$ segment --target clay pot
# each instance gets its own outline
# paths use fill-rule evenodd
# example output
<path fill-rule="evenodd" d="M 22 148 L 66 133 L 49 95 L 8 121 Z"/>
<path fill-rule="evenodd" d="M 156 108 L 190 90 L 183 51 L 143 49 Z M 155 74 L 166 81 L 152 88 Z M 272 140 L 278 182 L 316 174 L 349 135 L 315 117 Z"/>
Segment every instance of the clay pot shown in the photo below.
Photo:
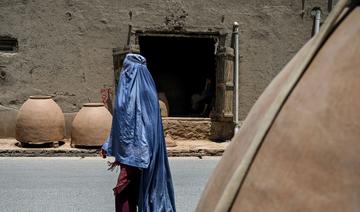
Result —
<path fill-rule="evenodd" d="M 112 120 L 112 116 L 108 110 L 105 107 L 103 103 L 85 103 L 81 109 L 75 117 L 72 123 L 71 140 L 71 145 L 77 147 L 94 147 L 102 145 L 104 141 L 109 134 L 111 129 Z"/>
<path fill-rule="evenodd" d="M 161 117 L 168 117 L 168 111 L 166 105 L 163 101 L 159 100 L 160 111 L 161 113 Z"/>
<path fill-rule="evenodd" d="M 61 109 L 51 98 L 51 96 L 31 96 L 21 107 L 17 116 L 16 123 L 16 139 L 21 142 L 26 143 L 36 144 L 40 144 L 58 141 L 62 140 L 64 137 L 64 132 L 65 124 L 64 115 Z"/>
<path fill-rule="evenodd" d="M 167 113 L 166 117 L 167 115 L 168 117 L 170 112 L 169 103 L 166 96 L 164 92 L 160 92 L 159 94 L 158 92 L 158 96 L 160 105 L 160 109 L 162 109 L 161 113 L 161 116 L 163 116 L 163 112 L 162 111 L 166 111 L 166 115 Z"/>

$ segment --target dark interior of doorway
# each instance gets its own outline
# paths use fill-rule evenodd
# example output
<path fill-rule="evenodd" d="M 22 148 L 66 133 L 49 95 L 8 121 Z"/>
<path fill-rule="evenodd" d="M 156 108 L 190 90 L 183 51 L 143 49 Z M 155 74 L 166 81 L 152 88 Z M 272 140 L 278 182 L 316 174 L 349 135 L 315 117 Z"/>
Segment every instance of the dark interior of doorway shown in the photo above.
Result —
<path fill-rule="evenodd" d="M 169 106 L 169 116 L 174 117 L 208 117 L 215 98 L 214 94 L 216 69 L 215 60 L 215 38 L 166 36 L 139 36 L 140 52 L 147 60 L 147 66 L 153 77 L 159 93 L 165 93 Z M 206 111 L 204 102 L 199 101 L 198 107 L 194 107 L 194 100 L 199 99 L 200 95 L 200 99 L 205 96 L 211 96 L 211 98 L 206 98 L 205 102 L 209 103 Z M 206 80 L 210 85 L 210 89 L 205 89 Z M 194 98 L 196 96 L 199 98 Z"/>

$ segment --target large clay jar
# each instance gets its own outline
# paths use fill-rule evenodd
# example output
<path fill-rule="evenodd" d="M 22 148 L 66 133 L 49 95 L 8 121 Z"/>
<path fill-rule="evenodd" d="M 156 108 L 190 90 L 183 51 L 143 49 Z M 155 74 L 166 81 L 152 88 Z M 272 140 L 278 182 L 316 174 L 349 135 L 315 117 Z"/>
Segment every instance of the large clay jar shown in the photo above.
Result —
<path fill-rule="evenodd" d="M 161 117 L 168 117 L 168 111 L 166 105 L 163 101 L 159 100 L 159 105 L 160 109 Z"/>
<path fill-rule="evenodd" d="M 319 33 L 305 45 L 285 67 L 267 88 L 252 108 L 238 133 L 229 145 L 209 180 L 197 208 L 196 212 L 238 212 L 251 212 L 256 211 L 277 212 L 300 211 L 325 211 L 329 212 L 346 211 L 360 211 L 360 52 L 360 4 L 351 8 L 341 9 L 349 1 L 339 0 L 337 5 L 324 23 Z"/>
<path fill-rule="evenodd" d="M 105 107 L 103 103 L 86 103 L 78 113 L 75 117 L 73 123 L 72 121 L 71 141 L 72 146 L 79 147 L 94 147 L 102 145 L 104 141 L 109 134 L 111 129 L 112 120 L 112 116 L 108 110 Z"/>
<path fill-rule="evenodd" d="M 31 96 L 22 106 L 19 111 L 16 121 L 16 139 L 21 142 L 25 143 L 38 144 L 48 143 L 62 140 L 64 137 L 64 132 L 65 124 L 64 115 L 61 109 L 51 98 L 51 96 Z"/>
<path fill-rule="evenodd" d="M 162 111 L 162 116 L 166 114 L 166 116 L 168 116 L 170 111 L 168 100 L 164 92 L 159 92 L 158 95 L 160 106 L 163 112 Z"/>

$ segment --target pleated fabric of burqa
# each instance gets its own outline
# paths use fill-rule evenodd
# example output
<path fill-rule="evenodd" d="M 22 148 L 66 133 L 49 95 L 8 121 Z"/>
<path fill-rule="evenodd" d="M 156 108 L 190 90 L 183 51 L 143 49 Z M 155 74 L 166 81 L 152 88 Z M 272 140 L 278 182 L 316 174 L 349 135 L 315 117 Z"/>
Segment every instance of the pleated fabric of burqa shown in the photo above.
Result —
<path fill-rule="evenodd" d="M 173 186 L 167 155 L 159 104 L 155 83 L 146 65 L 146 61 L 143 56 L 136 54 L 128 54 L 124 60 L 122 72 L 120 72 L 119 83 L 116 94 L 111 133 L 103 147 L 107 154 L 115 157 L 117 162 L 142 169 L 141 170 L 138 209 L 139 212 L 149 212 L 176 211 Z"/>

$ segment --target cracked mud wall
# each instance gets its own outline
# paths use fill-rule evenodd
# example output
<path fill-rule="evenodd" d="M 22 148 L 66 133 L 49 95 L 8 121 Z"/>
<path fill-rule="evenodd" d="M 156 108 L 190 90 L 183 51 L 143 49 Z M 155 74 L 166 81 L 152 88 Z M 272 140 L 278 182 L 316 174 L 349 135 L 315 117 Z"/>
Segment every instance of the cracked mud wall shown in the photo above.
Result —
<path fill-rule="evenodd" d="M 78 111 L 84 102 L 101 100 L 100 88 L 113 86 L 113 75 L 112 48 L 126 45 L 128 25 L 130 22 L 134 25 L 146 28 L 164 28 L 202 30 L 209 28 L 219 27 L 224 28 L 230 35 L 233 21 L 238 21 L 240 25 L 240 56 L 241 54 L 239 95 L 240 103 L 240 118 L 244 119 L 250 108 L 264 89 L 287 62 L 311 36 L 312 25 L 311 8 L 319 6 L 323 11 L 322 21 L 327 16 L 327 0 L 305 0 L 303 18 L 302 14 L 302 0 L 291 1 L 283 0 L 264 1 L 226 0 L 222 1 L 210 0 L 206 1 L 200 0 L 187 1 L 175 0 L 133 0 L 129 1 L 117 0 L 0 0 L 0 36 L 9 36 L 18 39 L 18 53 L 0 53 L 0 69 L 5 75 L 0 78 L 0 105 L 18 108 L 31 95 L 41 94 L 54 95 L 54 99 L 66 113 Z M 226 45 L 229 46 L 229 34 Z"/>

